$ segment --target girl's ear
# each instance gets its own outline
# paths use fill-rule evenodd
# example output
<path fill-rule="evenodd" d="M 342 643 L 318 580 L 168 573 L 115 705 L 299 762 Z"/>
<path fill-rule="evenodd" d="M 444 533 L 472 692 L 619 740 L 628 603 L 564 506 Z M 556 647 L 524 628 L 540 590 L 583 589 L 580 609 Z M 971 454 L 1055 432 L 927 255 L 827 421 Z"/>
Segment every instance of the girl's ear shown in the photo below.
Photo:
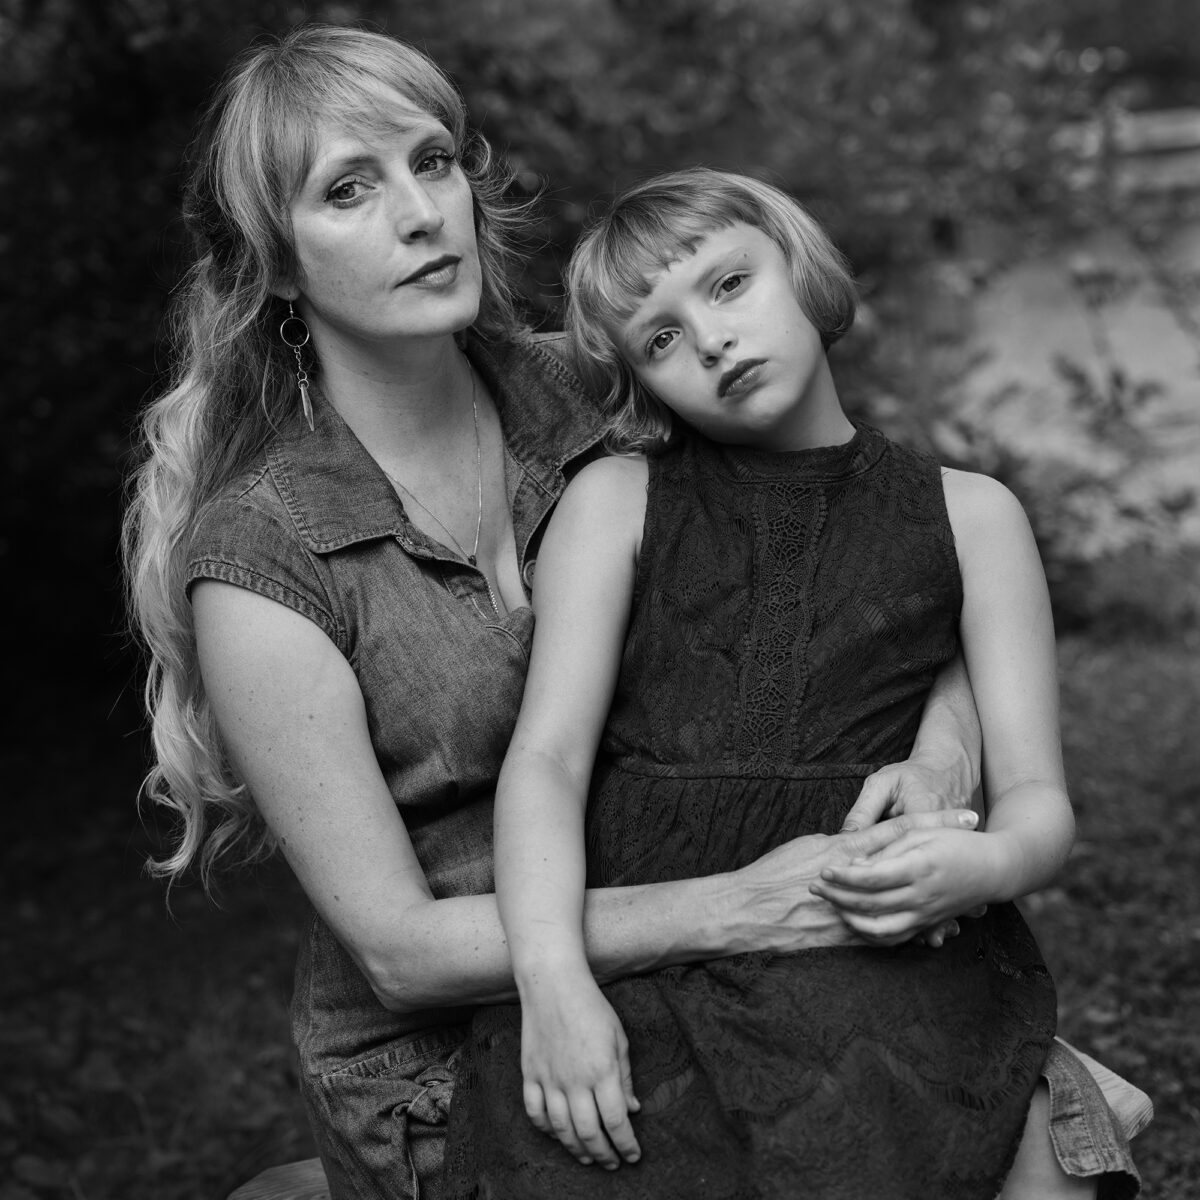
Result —
<path fill-rule="evenodd" d="M 279 279 L 271 287 L 271 292 L 277 297 L 288 302 L 293 302 L 300 296 L 300 289 L 293 280 Z"/>

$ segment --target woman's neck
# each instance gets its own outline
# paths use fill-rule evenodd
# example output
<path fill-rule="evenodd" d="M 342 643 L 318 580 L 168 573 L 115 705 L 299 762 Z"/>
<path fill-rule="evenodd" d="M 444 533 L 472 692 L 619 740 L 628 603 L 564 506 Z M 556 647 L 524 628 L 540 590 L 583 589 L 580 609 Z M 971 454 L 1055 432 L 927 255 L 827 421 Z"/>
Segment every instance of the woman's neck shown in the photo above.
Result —
<path fill-rule="evenodd" d="M 439 445 L 454 439 L 470 406 L 471 381 L 469 364 L 451 336 L 406 344 L 383 353 L 368 353 L 337 346 L 321 354 L 321 379 L 325 395 L 365 447 L 380 462 L 394 467 L 411 458 L 437 453 Z"/>

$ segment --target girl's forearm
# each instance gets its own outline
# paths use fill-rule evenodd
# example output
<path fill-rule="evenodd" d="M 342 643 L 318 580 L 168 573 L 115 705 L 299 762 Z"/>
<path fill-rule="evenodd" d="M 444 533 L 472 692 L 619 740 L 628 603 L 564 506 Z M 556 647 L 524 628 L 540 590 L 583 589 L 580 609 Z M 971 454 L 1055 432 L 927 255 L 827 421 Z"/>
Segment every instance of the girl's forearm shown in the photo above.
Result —
<path fill-rule="evenodd" d="M 586 971 L 583 922 L 585 872 L 583 819 L 586 802 L 586 777 L 569 771 L 555 756 L 513 746 L 499 776 L 495 809 L 495 870 L 497 902 L 518 990 L 561 970 Z"/>
<path fill-rule="evenodd" d="M 1012 900 L 1045 887 L 1054 881 L 1066 860 L 1074 840 L 1075 827 L 1073 813 L 1066 792 L 1056 784 L 1034 781 L 1028 781 L 1004 789 L 996 799 L 990 799 L 985 833 L 998 839 L 1003 852 L 999 865 L 996 900 Z"/>

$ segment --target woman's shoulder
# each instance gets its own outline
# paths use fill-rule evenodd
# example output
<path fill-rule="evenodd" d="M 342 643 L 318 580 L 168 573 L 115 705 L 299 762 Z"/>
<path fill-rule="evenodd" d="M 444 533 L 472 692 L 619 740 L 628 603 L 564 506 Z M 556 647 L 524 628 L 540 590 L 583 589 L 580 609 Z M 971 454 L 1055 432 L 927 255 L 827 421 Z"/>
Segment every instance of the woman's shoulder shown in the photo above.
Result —
<path fill-rule="evenodd" d="M 191 550 L 193 556 L 214 545 L 231 544 L 248 546 L 259 536 L 275 538 L 292 525 L 283 499 L 271 475 L 267 461 L 263 457 L 222 487 L 202 509 L 191 540 Z"/>
<path fill-rule="evenodd" d="M 202 578 L 215 578 L 250 586 L 260 578 L 272 580 L 275 585 L 296 588 L 305 580 L 310 588 L 315 582 L 312 558 L 267 464 L 264 460 L 231 481 L 201 510 L 188 545 L 186 577 L 188 586 Z"/>

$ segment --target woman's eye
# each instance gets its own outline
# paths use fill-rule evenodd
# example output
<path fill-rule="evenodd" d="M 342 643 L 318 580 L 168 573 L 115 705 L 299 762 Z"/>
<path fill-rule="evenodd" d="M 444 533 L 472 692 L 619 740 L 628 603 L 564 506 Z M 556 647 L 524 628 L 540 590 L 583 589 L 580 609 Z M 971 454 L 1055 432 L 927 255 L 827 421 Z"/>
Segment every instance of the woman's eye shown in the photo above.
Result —
<path fill-rule="evenodd" d="M 734 273 L 723 278 L 718 285 L 718 293 L 722 295 L 727 295 L 733 293 L 741 287 L 746 277 L 744 273 Z"/>
<path fill-rule="evenodd" d="M 326 194 L 326 199 L 338 206 L 345 207 L 357 201 L 363 193 L 362 189 L 366 189 L 366 184 L 363 180 L 356 178 L 346 178 L 335 183 Z"/>
<path fill-rule="evenodd" d="M 665 330 L 654 335 L 647 344 L 647 356 L 652 357 L 657 353 L 663 351 L 672 343 L 675 335 L 673 331 Z"/>
<path fill-rule="evenodd" d="M 455 161 L 455 155 L 448 150 L 440 149 L 423 154 L 417 164 L 417 173 L 438 174 L 447 172 Z"/>

